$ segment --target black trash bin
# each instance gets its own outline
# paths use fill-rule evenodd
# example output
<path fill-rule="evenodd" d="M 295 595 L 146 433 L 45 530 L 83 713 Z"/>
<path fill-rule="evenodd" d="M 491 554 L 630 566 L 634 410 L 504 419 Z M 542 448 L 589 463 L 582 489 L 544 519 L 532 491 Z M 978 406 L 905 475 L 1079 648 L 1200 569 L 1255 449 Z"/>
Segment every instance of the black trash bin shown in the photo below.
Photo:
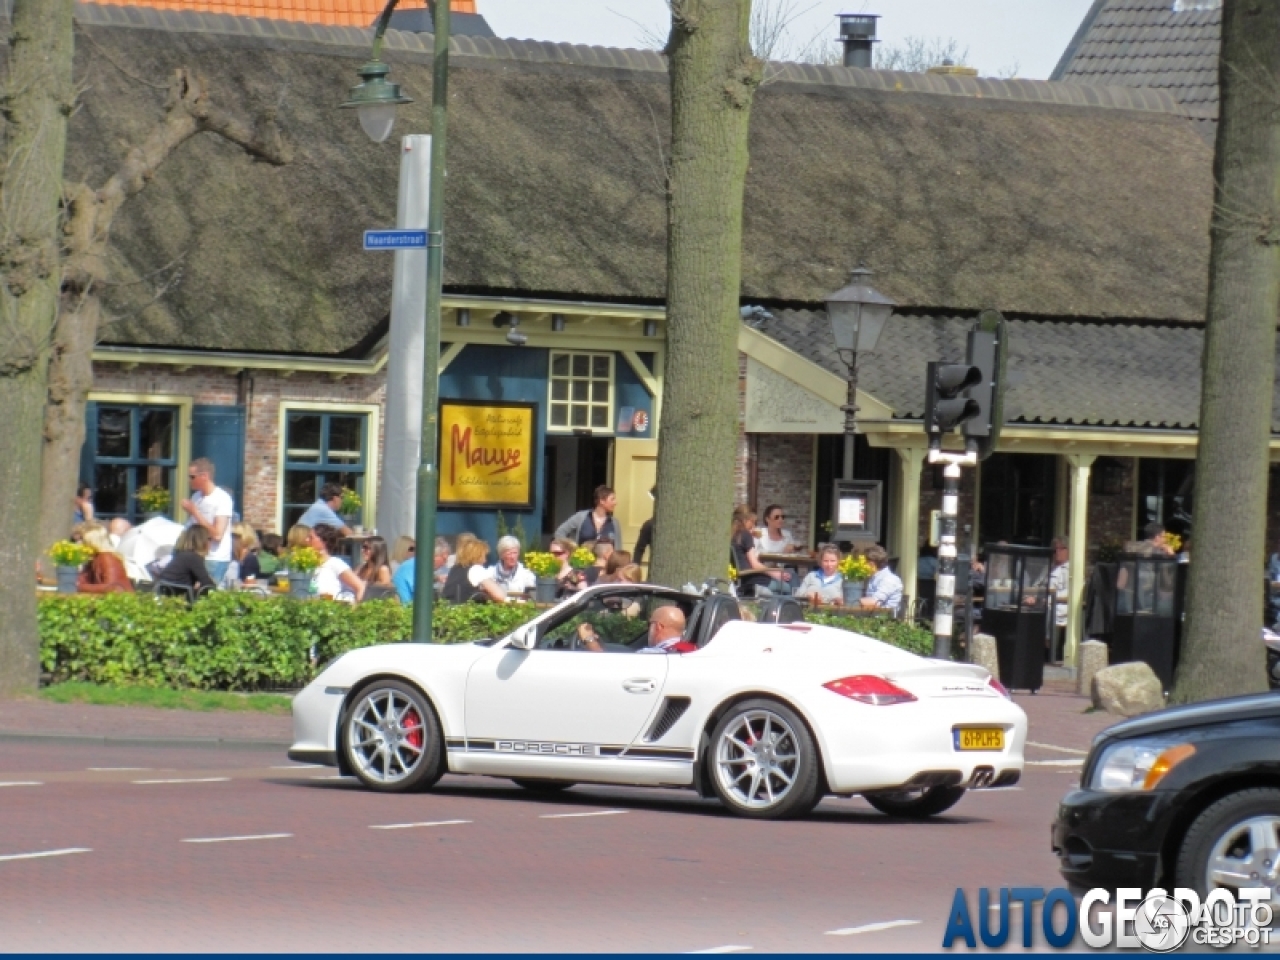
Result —
<path fill-rule="evenodd" d="M 1042 686 L 1046 647 L 1053 621 L 1052 593 L 1049 587 L 1049 578 L 1052 567 L 1052 551 L 1048 548 L 989 543 L 986 547 L 987 560 L 985 596 L 982 617 L 982 630 L 996 638 L 1000 681 L 1006 688 L 1036 691 Z"/>
<path fill-rule="evenodd" d="M 1178 659 L 1181 619 L 1184 603 L 1187 565 L 1179 563 L 1176 557 L 1160 554 L 1144 555 L 1123 553 L 1115 567 L 1115 612 L 1109 659 L 1112 664 L 1140 661 L 1147 663 L 1157 675 L 1166 691 L 1171 689 Z"/>

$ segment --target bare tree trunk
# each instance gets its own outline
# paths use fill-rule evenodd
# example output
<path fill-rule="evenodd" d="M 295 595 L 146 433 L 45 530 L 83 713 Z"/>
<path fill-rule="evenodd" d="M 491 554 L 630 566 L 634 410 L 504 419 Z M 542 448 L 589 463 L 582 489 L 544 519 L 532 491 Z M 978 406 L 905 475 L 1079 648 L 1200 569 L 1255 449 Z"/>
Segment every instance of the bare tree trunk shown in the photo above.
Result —
<path fill-rule="evenodd" d="M 97 339 L 102 312 L 99 291 L 108 279 L 107 257 L 112 221 L 125 202 L 143 190 L 162 164 L 187 140 L 203 132 L 216 134 L 244 149 L 249 155 L 275 165 L 288 164 L 293 154 L 276 127 L 274 109 L 263 112 L 252 125 L 212 105 L 205 81 L 186 70 L 177 70 L 171 80 L 165 116 L 141 143 L 130 150 L 120 169 L 98 190 L 83 184 L 68 184 L 64 239 L 66 250 L 61 314 L 49 366 L 48 396 L 44 416 L 44 494 L 40 514 L 40 544 L 43 550 L 69 531 L 75 483 L 80 479 L 93 483 L 93 477 L 80 478 L 80 452 L 84 437 L 84 408 L 92 383 L 92 351 Z"/>
<path fill-rule="evenodd" d="M 57 315 L 60 284 L 58 222 L 68 115 L 72 106 L 73 0 L 15 0 L 11 21 L 9 69 L 0 106 L 4 116 L 4 165 L 0 187 L 0 508 L 0 686 L 0 697 L 35 688 L 39 678 L 39 651 L 36 619 L 34 577 L 39 551 L 37 519 L 41 493 L 41 425 L 50 339 Z"/>
<path fill-rule="evenodd" d="M 1178 703 L 1267 690 L 1264 649 L 1261 640 L 1269 444 L 1273 411 L 1276 327 L 1280 305 L 1280 4 L 1255 0 L 1225 0 L 1220 59 L 1221 114 L 1215 152 L 1215 208 L 1211 231 L 1210 287 L 1204 353 L 1199 447 L 1196 468 L 1195 524 L 1186 634 L 1173 697 Z"/>
<path fill-rule="evenodd" d="M 750 109 L 763 67 L 748 45 L 751 0 L 671 0 L 672 25 L 668 48 L 672 112 L 672 139 L 668 201 L 667 349 L 659 450 L 653 581 L 675 585 L 725 575 L 729 556 L 729 535 L 738 426 L 737 343 L 738 339 L 743 195 L 747 168 Z"/>

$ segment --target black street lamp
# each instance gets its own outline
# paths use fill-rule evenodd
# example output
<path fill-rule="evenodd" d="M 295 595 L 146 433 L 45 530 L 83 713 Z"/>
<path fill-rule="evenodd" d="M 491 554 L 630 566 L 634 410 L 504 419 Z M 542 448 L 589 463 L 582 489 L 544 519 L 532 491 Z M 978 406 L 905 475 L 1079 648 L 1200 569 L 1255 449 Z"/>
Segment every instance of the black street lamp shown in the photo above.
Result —
<path fill-rule="evenodd" d="M 439 354 L 443 276 L 443 215 L 447 122 L 447 91 L 449 66 L 450 0 L 430 0 L 434 34 L 430 173 L 428 221 L 427 284 L 424 342 L 420 462 L 417 474 L 415 532 L 417 555 L 415 566 L 412 641 L 431 642 L 434 589 L 432 562 L 438 494 L 438 470 L 437 463 Z M 387 81 L 388 67 L 380 58 L 383 37 L 398 0 L 389 0 L 376 23 L 371 60 L 360 68 L 361 83 L 352 88 L 349 100 L 341 107 L 357 109 L 361 126 L 374 142 L 383 142 L 392 131 L 396 106 L 412 101 L 401 94 L 399 85 Z"/>
<path fill-rule="evenodd" d="M 846 404 L 842 408 L 845 414 L 844 437 L 843 479 L 854 480 L 854 448 L 856 429 L 857 354 L 874 351 L 884 327 L 896 306 L 896 302 L 886 297 L 870 286 L 871 271 L 860 265 L 852 271 L 849 284 L 826 297 L 826 306 L 838 355 L 848 368 L 848 388 Z"/>

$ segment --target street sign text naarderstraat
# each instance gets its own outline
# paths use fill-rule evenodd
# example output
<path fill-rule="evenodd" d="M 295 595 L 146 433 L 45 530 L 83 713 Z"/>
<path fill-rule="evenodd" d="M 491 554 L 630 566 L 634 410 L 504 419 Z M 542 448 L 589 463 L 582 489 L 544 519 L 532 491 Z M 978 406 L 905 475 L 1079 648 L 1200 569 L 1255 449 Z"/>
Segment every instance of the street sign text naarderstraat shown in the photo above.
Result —
<path fill-rule="evenodd" d="M 387 230 L 366 230 L 363 235 L 363 250 L 423 249 L 427 248 L 428 231 L 411 229 L 389 229 Z"/>

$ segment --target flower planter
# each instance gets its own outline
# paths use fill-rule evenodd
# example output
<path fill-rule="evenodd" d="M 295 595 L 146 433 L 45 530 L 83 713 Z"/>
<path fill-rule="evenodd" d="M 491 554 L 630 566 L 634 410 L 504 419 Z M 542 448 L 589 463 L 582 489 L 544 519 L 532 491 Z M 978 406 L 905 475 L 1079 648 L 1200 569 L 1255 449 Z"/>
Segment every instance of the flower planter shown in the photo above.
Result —
<path fill-rule="evenodd" d="M 78 592 L 78 583 L 79 567 L 59 566 L 56 568 L 57 582 L 57 592 L 61 594 L 73 594 Z"/>
<path fill-rule="evenodd" d="M 554 603 L 556 599 L 556 594 L 558 585 L 557 580 L 553 577 L 538 577 L 536 582 L 535 597 L 535 602 L 540 603 Z"/>
<path fill-rule="evenodd" d="M 290 571 L 288 575 L 289 583 L 289 596 L 300 599 L 308 599 L 311 594 L 312 571 Z"/>
<path fill-rule="evenodd" d="M 846 606 L 857 605 L 864 595 L 865 591 L 865 581 L 857 581 L 845 580 L 842 585 L 843 591 L 843 601 Z"/>

